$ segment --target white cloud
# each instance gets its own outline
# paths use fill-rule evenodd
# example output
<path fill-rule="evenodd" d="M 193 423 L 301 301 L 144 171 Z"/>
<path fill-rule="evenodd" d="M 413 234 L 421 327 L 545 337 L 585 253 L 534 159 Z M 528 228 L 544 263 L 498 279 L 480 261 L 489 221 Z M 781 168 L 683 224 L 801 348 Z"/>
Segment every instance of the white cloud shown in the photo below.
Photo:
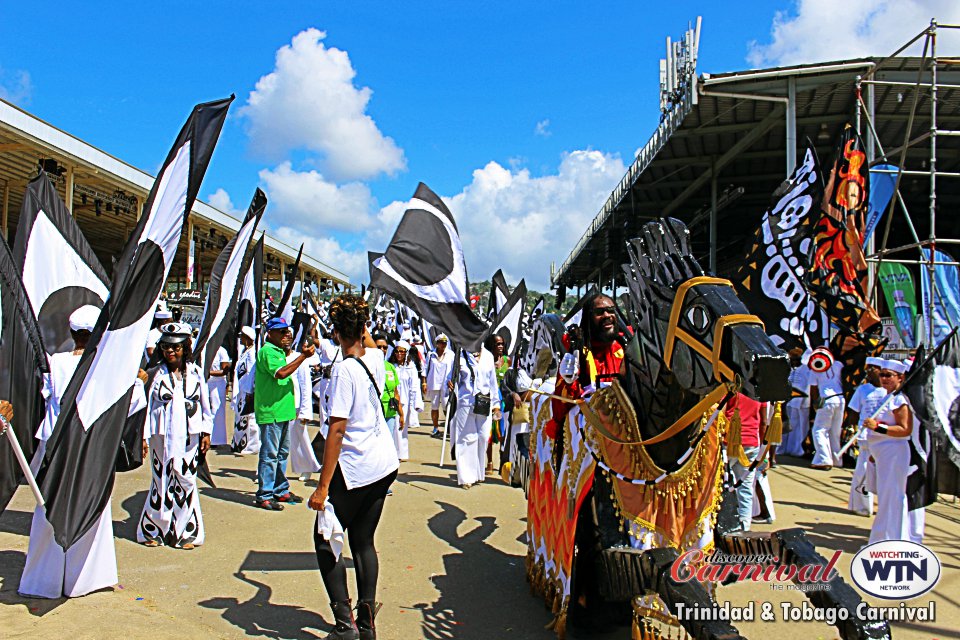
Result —
<path fill-rule="evenodd" d="M 473 171 L 473 180 L 460 193 L 444 198 L 455 217 L 463 244 L 468 270 L 472 280 L 488 280 L 498 267 L 503 269 L 508 281 L 513 284 L 525 277 L 529 287 L 543 291 L 549 286 L 549 262 L 563 260 L 625 172 L 625 166 L 618 156 L 587 150 L 564 154 L 556 174 L 533 177 L 527 169 L 511 170 L 491 161 L 484 168 Z M 405 202 L 394 202 L 381 210 L 375 230 L 368 235 L 367 243 L 374 250 L 383 251 L 406 206 Z"/>
<path fill-rule="evenodd" d="M 236 209 L 228 192 L 224 188 L 219 188 L 208 196 L 206 200 L 208 204 L 236 218 L 242 218 L 243 214 L 240 210 Z"/>
<path fill-rule="evenodd" d="M 535 135 L 543 137 L 548 137 L 553 134 L 549 130 L 550 122 L 549 118 L 544 120 L 538 121 L 535 126 Z"/>
<path fill-rule="evenodd" d="M 22 70 L 7 71 L 0 65 L 0 98 L 12 103 L 21 105 L 28 104 L 32 96 L 33 90 L 32 81 L 29 72 Z"/>
<path fill-rule="evenodd" d="M 390 137 L 384 136 L 366 110 L 372 94 L 369 88 L 358 88 L 353 83 L 356 73 L 346 51 L 324 45 L 325 32 L 310 28 L 296 35 L 290 43 L 277 51 L 274 71 L 260 78 L 240 113 L 245 120 L 252 150 L 258 155 L 275 161 L 284 158 L 289 151 L 304 150 L 322 155 L 320 165 L 324 173 L 334 181 L 370 178 L 382 173 L 393 174 L 407 167 L 403 152 Z"/>
<path fill-rule="evenodd" d="M 366 249 L 353 250 L 345 249 L 337 239 L 329 236 L 321 236 L 317 237 L 306 235 L 298 230 L 287 227 L 280 227 L 270 233 L 293 247 L 299 247 L 303 242 L 305 254 L 347 275 L 352 283 L 358 285 L 369 280 L 369 275 Z"/>
<path fill-rule="evenodd" d="M 268 216 L 273 226 L 287 226 L 306 232 L 313 232 L 318 228 L 358 231 L 366 229 L 371 223 L 371 213 L 375 206 L 375 202 L 367 186 L 363 183 L 355 182 L 339 185 L 329 181 L 321 174 L 314 170 L 302 172 L 293 170 L 291 163 L 287 161 L 272 169 L 263 169 L 259 173 L 262 186 L 268 197 Z"/>
<path fill-rule="evenodd" d="M 750 42 L 747 60 L 756 67 L 789 65 L 870 56 L 885 56 L 894 52 L 927 26 L 932 17 L 943 23 L 960 24 L 960 3 L 955 0 L 863 0 L 855 5 L 846 5 L 835 0 L 797 0 L 795 12 L 777 11 L 771 29 L 771 41 L 767 43 Z M 960 50 L 960 34 L 956 30 L 940 29 L 938 33 L 938 53 L 955 53 Z M 907 52 L 912 55 L 919 55 L 923 40 Z"/>

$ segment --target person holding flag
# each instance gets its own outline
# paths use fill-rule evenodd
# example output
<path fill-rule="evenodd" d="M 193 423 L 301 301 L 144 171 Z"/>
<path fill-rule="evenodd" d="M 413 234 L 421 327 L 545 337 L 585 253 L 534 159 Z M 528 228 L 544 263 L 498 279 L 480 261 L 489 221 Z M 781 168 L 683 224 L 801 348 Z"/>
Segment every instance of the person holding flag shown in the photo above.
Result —
<path fill-rule="evenodd" d="M 452 350 L 447 349 L 448 339 L 445 334 L 440 334 L 435 340 L 435 349 L 428 354 L 426 365 L 426 378 L 423 389 L 431 406 L 431 417 L 433 426 L 432 437 L 440 437 L 439 422 L 440 410 L 446 403 L 448 393 L 446 383 L 454 364 L 454 354 Z"/>
<path fill-rule="evenodd" d="M 44 598 L 78 597 L 118 583 L 118 574 L 113 534 L 113 523 L 108 503 L 96 525 L 66 551 L 55 542 L 53 528 L 47 520 L 43 507 L 37 505 L 31 524 L 29 547 L 18 590 L 22 596 Z M 45 454 L 45 448 L 59 416 L 64 393 L 79 363 L 100 312 L 95 305 L 83 305 L 69 316 L 69 325 L 74 344 L 73 351 L 54 354 L 49 358 L 50 373 L 44 375 L 43 395 L 46 407 L 44 419 L 36 434 L 39 444 L 32 466 L 34 474 Z M 135 384 L 129 414 L 137 413 L 146 404 L 143 388 L 146 375 L 142 370 Z"/>
<path fill-rule="evenodd" d="M 197 486 L 197 472 L 200 456 L 209 450 L 213 421 L 206 381 L 200 368 L 192 362 L 192 327 L 186 323 L 169 323 L 161 327 L 162 334 L 157 346 L 164 359 L 154 376 L 148 395 L 148 416 L 144 431 L 144 458 L 149 461 L 152 472 L 151 483 L 137 529 L 137 541 L 149 547 L 167 546 L 189 550 L 204 543 L 205 536 Z"/>
<path fill-rule="evenodd" d="M 255 347 L 256 333 L 251 326 L 243 326 L 240 330 L 239 339 L 241 350 L 235 372 L 232 399 L 235 416 L 235 425 L 232 438 L 232 452 L 239 454 L 258 454 L 260 447 L 260 432 L 255 419 L 253 401 L 256 358 L 256 351 Z"/>

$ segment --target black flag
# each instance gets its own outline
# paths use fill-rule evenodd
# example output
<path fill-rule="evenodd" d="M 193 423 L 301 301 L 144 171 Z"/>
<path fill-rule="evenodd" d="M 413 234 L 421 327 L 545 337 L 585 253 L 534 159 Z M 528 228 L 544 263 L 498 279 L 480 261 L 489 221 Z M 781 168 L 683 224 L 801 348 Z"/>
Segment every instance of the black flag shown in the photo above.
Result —
<path fill-rule="evenodd" d="M 13 430 L 27 459 L 34 454 L 34 433 L 43 415 L 44 403 L 40 391 L 43 374 L 49 371 L 40 331 L 9 247 L 0 238 L 0 349 L 0 399 L 11 401 L 14 409 Z M 22 473 L 12 447 L 5 436 L 0 441 L 0 513 L 4 510 L 19 484 Z"/>
<path fill-rule="evenodd" d="M 107 275 L 76 222 L 45 173 L 41 173 L 28 183 L 21 209 L 13 251 L 48 354 L 71 351 L 73 347 L 68 320 L 70 315 L 81 306 L 90 305 L 102 308 L 108 294 L 109 279 Z"/>
<path fill-rule="evenodd" d="M 260 326 L 262 315 L 262 294 L 263 272 L 264 238 L 262 234 L 253 249 L 252 258 L 245 274 L 238 304 L 237 323 L 237 331 L 244 326 L 249 326 L 255 330 L 258 337 L 260 333 Z"/>
<path fill-rule="evenodd" d="M 293 288 L 296 282 L 303 249 L 303 244 L 301 244 L 297 257 L 292 267 L 290 279 L 287 282 L 278 305 L 275 312 L 275 317 L 283 317 L 289 325 L 293 319 L 293 309 L 292 304 Z"/>
<path fill-rule="evenodd" d="M 37 478 L 46 503 L 46 515 L 53 528 L 56 542 L 66 550 L 95 524 L 108 501 L 114 484 L 114 467 L 133 385 L 153 318 L 155 305 L 162 291 L 190 210 L 191 210 L 233 97 L 196 106 L 177 138 L 160 171 L 144 207 L 144 212 L 117 262 L 110 294 L 74 375 L 64 395 L 61 413 L 51 436 Z"/>
<path fill-rule="evenodd" d="M 421 182 L 383 256 L 372 261 L 370 272 L 370 286 L 387 293 L 418 311 L 421 316 L 442 330 L 457 345 L 470 349 L 477 346 L 487 327 L 472 311 L 468 301 L 469 285 L 461 242 L 453 216 L 442 200 Z"/>
<path fill-rule="evenodd" d="M 526 283 L 522 280 L 509 296 L 500 310 L 495 317 L 487 335 L 500 335 L 504 341 L 504 353 L 514 362 L 516 349 L 519 345 L 524 311 L 526 304 Z"/>
<path fill-rule="evenodd" d="M 507 303 L 509 291 L 502 269 L 498 269 L 491 279 L 491 287 L 488 302 L 488 316 L 499 313 Z"/>
<path fill-rule="evenodd" d="M 255 193 L 243 223 L 236 236 L 229 241 L 219 255 L 211 270 L 210 281 L 203 317 L 194 348 L 194 359 L 206 377 L 209 366 L 232 326 L 237 309 L 238 296 L 243 285 L 241 277 L 245 263 L 249 265 L 251 248 L 250 243 L 265 209 L 267 202 L 264 192 L 258 188 Z"/>

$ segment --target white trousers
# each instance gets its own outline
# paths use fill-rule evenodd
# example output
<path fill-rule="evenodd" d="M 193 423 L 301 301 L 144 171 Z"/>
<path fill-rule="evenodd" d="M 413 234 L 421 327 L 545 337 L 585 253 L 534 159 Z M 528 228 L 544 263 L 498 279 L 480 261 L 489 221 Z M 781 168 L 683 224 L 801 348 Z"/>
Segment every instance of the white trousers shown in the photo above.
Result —
<path fill-rule="evenodd" d="M 399 416 L 395 416 L 394 421 L 394 427 L 392 433 L 399 460 L 404 461 L 409 460 L 409 430 L 411 422 L 411 414 L 416 415 L 416 410 L 405 411 L 403 428 L 401 429 L 399 423 Z"/>
<path fill-rule="evenodd" d="M 298 418 L 290 423 L 289 434 L 289 464 L 292 474 L 308 474 L 320 471 L 320 463 L 316 458 L 307 427 Z"/>
<path fill-rule="evenodd" d="M 808 434 L 810 426 L 808 405 L 794 405 L 792 401 L 786 407 L 791 430 L 784 435 L 783 441 L 777 450 L 778 454 L 796 457 L 800 457 L 804 454 L 802 445 Z"/>
<path fill-rule="evenodd" d="M 474 414 L 472 406 L 458 406 L 453 422 L 453 440 L 456 445 L 456 461 L 458 481 L 459 485 L 472 484 L 484 481 L 487 461 L 486 450 L 492 424 L 492 417 Z"/>
<path fill-rule="evenodd" d="M 874 495 L 867 490 L 867 478 L 868 462 L 870 455 L 870 448 L 866 439 L 859 439 L 858 443 L 859 451 L 856 466 L 853 474 L 848 501 L 848 509 L 855 513 L 868 516 L 873 515 Z"/>
<path fill-rule="evenodd" d="M 23 596 L 46 598 L 77 597 L 118 584 L 118 574 L 110 504 L 108 501 L 98 522 L 72 546 L 66 551 L 55 541 L 53 528 L 47 519 L 42 506 L 36 508 L 32 519 L 28 551 L 18 591 Z"/>
<path fill-rule="evenodd" d="M 842 398 L 831 398 L 824 407 L 817 410 L 812 428 L 812 438 L 815 450 L 814 458 L 811 464 L 816 465 L 834 465 L 833 453 L 840 450 L 840 439 L 845 403 Z"/>
<path fill-rule="evenodd" d="M 877 474 L 877 513 L 870 534 L 869 543 L 891 540 L 911 540 L 906 491 L 907 479 L 909 474 L 910 460 L 909 441 L 904 438 L 889 438 L 882 441 L 875 440 L 870 442 L 870 451 L 876 462 Z"/>

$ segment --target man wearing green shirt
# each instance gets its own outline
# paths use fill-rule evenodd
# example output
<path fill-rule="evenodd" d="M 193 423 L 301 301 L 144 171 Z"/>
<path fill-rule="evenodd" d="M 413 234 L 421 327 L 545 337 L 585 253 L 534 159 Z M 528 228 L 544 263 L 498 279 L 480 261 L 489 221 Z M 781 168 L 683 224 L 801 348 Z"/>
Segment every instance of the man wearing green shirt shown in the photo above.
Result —
<path fill-rule="evenodd" d="M 256 506 L 267 510 L 278 511 L 284 510 L 282 503 L 299 503 L 302 499 L 289 491 L 289 480 L 284 476 L 289 448 L 289 424 L 296 416 L 292 376 L 304 360 L 312 356 L 315 350 L 314 344 L 306 344 L 295 359 L 288 364 L 286 354 L 282 344 L 290 329 L 287 321 L 280 317 L 270 319 L 266 324 L 266 342 L 257 353 L 254 398 L 254 410 L 256 419 L 261 431 L 261 446 L 259 455 L 258 474 L 259 488 L 256 495 Z"/>

